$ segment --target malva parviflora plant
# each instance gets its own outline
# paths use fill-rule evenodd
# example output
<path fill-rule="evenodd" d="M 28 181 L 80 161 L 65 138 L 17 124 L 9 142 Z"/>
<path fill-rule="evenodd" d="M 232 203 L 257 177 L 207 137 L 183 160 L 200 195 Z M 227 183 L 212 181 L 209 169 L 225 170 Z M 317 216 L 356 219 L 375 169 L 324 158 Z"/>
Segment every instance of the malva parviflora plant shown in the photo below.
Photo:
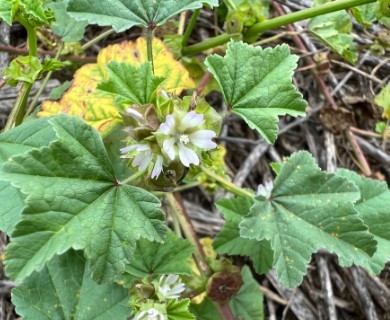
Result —
<path fill-rule="evenodd" d="M 0 228 L 11 238 L 3 259 L 6 273 L 17 285 L 13 290 L 12 300 L 23 319 L 39 320 L 48 319 L 170 319 L 263 319 L 262 298 L 250 268 L 235 266 L 229 256 L 238 255 L 250 257 L 255 272 L 262 274 L 273 268 L 283 286 L 296 287 L 301 283 L 313 253 L 322 248 L 337 255 L 341 266 L 358 265 L 377 275 L 389 259 L 390 245 L 390 192 L 385 184 L 343 169 L 330 173 L 322 171 L 308 152 L 299 151 L 274 166 L 275 179 L 254 190 L 240 188 L 232 183 L 225 172 L 217 140 L 223 120 L 233 113 L 271 144 L 277 139 L 279 115 L 304 116 L 307 104 L 292 83 L 292 76 L 298 59 L 286 44 L 264 48 L 252 45 L 264 31 L 308 18 L 311 33 L 352 63 L 356 60 L 357 50 L 348 33 L 351 27 L 349 8 L 360 23 L 389 23 L 388 2 L 371 0 L 314 1 L 312 8 L 268 19 L 268 1 L 219 0 L 103 0 L 99 1 L 81 0 L 48 1 L 36 0 L 1 0 L 0 18 L 10 25 L 18 21 L 27 30 L 29 54 L 15 58 L 1 74 L 8 85 L 21 84 L 19 94 L 4 130 L 0 135 Z M 46 105 L 36 114 L 37 96 L 28 107 L 27 100 L 33 83 L 44 76 L 45 84 L 53 72 L 66 66 L 69 49 L 82 51 L 112 33 L 125 31 L 135 26 L 144 27 L 144 39 L 127 45 L 139 45 L 136 63 L 130 51 L 120 61 L 100 56 L 97 63 L 79 70 L 71 87 L 62 95 L 79 92 L 66 109 L 73 115 L 61 114 L 45 117 Z M 196 183 L 219 186 L 235 196 L 218 200 L 216 205 L 225 218 L 225 225 L 210 244 L 200 242 L 174 193 Z M 218 112 L 202 98 L 192 93 L 194 85 L 179 59 L 225 45 L 225 54 L 209 54 L 201 64 L 215 79 L 227 107 L 226 111 Z M 219 6 L 224 6 L 224 33 L 199 43 L 187 45 L 202 6 L 211 10 Z M 56 35 L 58 52 L 55 58 L 40 60 L 37 49 L 37 29 L 50 28 Z M 185 11 L 193 11 L 187 25 L 181 18 L 178 34 L 166 36 L 168 48 L 153 36 L 155 29 Z M 347 20 L 337 45 L 327 38 L 322 21 L 331 21 L 327 28 L 336 28 L 334 16 Z M 82 46 L 78 45 L 89 23 L 112 28 Z M 77 110 L 77 99 L 88 99 L 85 110 Z M 84 91 L 83 82 L 92 81 L 91 92 Z M 167 225 L 167 215 L 173 222 L 172 231 Z M 164 58 L 158 55 L 164 49 Z"/>

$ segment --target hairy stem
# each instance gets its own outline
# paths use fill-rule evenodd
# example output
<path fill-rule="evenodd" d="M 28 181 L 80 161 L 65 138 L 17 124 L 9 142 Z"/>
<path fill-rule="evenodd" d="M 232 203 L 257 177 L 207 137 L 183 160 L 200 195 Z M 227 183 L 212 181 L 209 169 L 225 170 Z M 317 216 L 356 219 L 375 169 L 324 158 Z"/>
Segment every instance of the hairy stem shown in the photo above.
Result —
<path fill-rule="evenodd" d="M 147 58 L 148 60 L 151 64 L 152 68 L 152 72 L 154 73 L 154 69 L 153 54 L 153 48 L 152 44 L 153 40 L 153 29 L 150 27 L 149 26 L 146 30 L 146 34 L 145 34 L 147 45 Z"/>
<path fill-rule="evenodd" d="M 47 74 L 40 87 L 29 106 L 27 110 L 26 115 L 29 115 L 34 109 L 37 103 L 39 98 L 46 86 L 52 75 L 53 71 L 49 71 Z M 55 59 L 58 59 L 60 56 L 64 46 L 63 42 L 60 42 Z"/>
<path fill-rule="evenodd" d="M 183 35 L 182 41 L 182 45 L 183 47 L 187 45 L 188 40 L 196 24 L 196 21 L 199 16 L 200 12 L 200 9 L 196 9 L 193 13 L 190 19 L 186 29 Z"/>
<path fill-rule="evenodd" d="M 28 98 L 32 87 L 32 83 L 24 82 L 18 93 L 18 96 L 15 102 L 4 129 L 4 131 L 8 130 L 22 123 L 25 115 L 25 110 Z M 27 32 L 28 47 L 30 56 L 38 56 L 37 45 L 37 39 L 36 30 L 22 14 L 18 14 L 16 18 L 25 28 Z"/>
<path fill-rule="evenodd" d="M 374 2 L 378 0 L 339 0 L 328 3 L 312 8 L 305 9 L 297 12 L 294 12 L 258 23 L 252 26 L 244 35 L 245 38 L 250 38 L 260 34 L 267 30 L 273 29 L 299 21 L 314 17 L 320 15 L 345 9 Z M 225 33 L 213 38 L 210 38 L 202 42 L 183 48 L 182 53 L 184 55 L 193 55 L 226 43 L 230 40 L 230 36 Z"/>
<path fill-rule="evenodd" d="M 237 186 L 233 183 L 229 181 L 226 180 L 220 176 L 208 169 L 202 166 L 200 166 L 201 171 L 211 178 L 217 181 L 221 186 L 221 187 L 237 196 L 246 197 L 253 197 L 253 193 L 250 191 Z"/>
<path fill-rule="evenodd" d="M 377 1 L 378 0 L 339 0 L 337 1 L 331 2 L 311 8 L 306 9 L 291 13 L 258 23 L 254 25 L 245 33 L 245 37 L 250 37 L 255 36 L 269 29 L 273 29 L 299 21 L 311 18 L 328 13 L 334 12 L 353 7 L 370 3 Z"/>
<path fill-rule="evenodd" d="M 82 46 L 81 48 L 84 52 L 86 50 L 103 39 L 116 32 L 115 31 L 115 30 L 111 28 L 103 32 L 99 35 L 89 41 Z"/>

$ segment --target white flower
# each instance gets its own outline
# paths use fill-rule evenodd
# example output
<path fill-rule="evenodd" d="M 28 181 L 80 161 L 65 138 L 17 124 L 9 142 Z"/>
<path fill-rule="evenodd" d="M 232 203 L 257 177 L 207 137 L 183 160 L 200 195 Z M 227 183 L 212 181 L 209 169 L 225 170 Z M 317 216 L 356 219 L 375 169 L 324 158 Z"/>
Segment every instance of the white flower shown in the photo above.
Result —
<path fill-rule="evenodd" d="M 165 320 L 164 315 L 158 310 L 154 308 L 150 308 L 146 310 L 140 312 L 135 315 L 134 320 Z"/>
<path fill-rule="evenodd" d="M 213 130 L 196 130 L 196 128 L 203 123 L 204 118 L 203 114 L 198 114 L 194 111 L 189 111 L 178 124 L 173 115 L 168 115 L 165 122 L 160 125 L 159 131 L 168 137 L 163 143 L 163 149 L 170 159 L 173 161 L 178 153 L 179 158 L 183 165 L 187 167 L 191 164 L 199 165 L 200 160 L 197 154 L 193 149 L 196 147 L 200 149 L 207 150 L 216 148 L 217 144 L 211 140 L 217 135 Z"/>
<path fill-rule="evenodd" d="M 273 187 L 273 182 L 270 180 L 265 182 L 265 185 L 260 184 L 258 187 L 257 191 L 257 195 L 260 195 L 266 198 L 267 199 L 269 199 L 274 186 Z"/>
<path fill-rule="evenodd" d="M 152 152 L 151 147 L 147 144 L 134 144 L 121 149 L 120 150 L 122 154 L 121 158 L 132 158 L 132 155 L 125 155 L 130 152 L 137 152 L 132 162 L 132 166 L 134 167 L 138 166 L 138 171 L 143 171 L 148 168 L 149 164 L 154 160 L 154 166 L 151 175 L 151 179 L 158 178 L 158 177 L 162 171 L 163 167 L 163 159 L 162 155 L 159 155 Z"/>
<path fill-rule="evenodd" d="M 167 299 L 176 299 L 180 297 L 180 293 L 182 293 L 185 289 L 185 284 L 180 282 L 178 284 L 177 281 L 180 277 L 177 275 L 170 275 L 166 276 L 164 275 L 160 277 L 158 289 L 159 293 Z"/>

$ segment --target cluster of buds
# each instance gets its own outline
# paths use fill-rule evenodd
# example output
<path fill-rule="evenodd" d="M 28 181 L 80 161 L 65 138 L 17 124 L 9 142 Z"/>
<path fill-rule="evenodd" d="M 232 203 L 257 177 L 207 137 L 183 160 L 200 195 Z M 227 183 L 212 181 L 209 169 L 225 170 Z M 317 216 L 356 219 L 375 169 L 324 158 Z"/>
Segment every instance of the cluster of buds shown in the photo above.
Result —
<path fill-rule="evenodd" d="M 138 292 L 141 293 L 141 299 L 148 298 L 143 302 L 142 302 L 135 315 L 133 320 L 166 320 L 167 316 L 166 303 L 170 300 L 180 299 L 180 294 L 185 291 L 185 287 L 184 283 L 179 282 L 179 276 L 171 274 L 172 275 L 165 275 L 161 276 L 159 280 L 156 280 L 152 282 L 154 289 L 151 293 L 147 284 L 147 290 L 143 290 L 143 288 L 138 288 Z M 145 292 L 147 293 L 145 297 Z"/>
<path fill-rule="evenodd" d="M 213 140 L 220 129 L 221 119 L 217 112 L 213 109 L 203 100 L 199 98 L 189 101 L 176 98 L 168 101 L 169 107 L 159 108 L 153 105 L 138 106 L 134 105 L 129 108 L 126 114 L 122 114 L 126 125 L 130 144 L 120 150 L 123 158 L 129 159 L 132 167 L 136 167 L 153 180 L 157 181 L 172 174 L 173 185 L 182 178 L 182 173 L 186 172 L 191 165 L 198 165 L 202 162 L 203 153 L 214 149 L 218 146 Z M 162 185 L 167 185 L 166 180 Z M 191 103 L 195 107 L 190 107 Z"/>

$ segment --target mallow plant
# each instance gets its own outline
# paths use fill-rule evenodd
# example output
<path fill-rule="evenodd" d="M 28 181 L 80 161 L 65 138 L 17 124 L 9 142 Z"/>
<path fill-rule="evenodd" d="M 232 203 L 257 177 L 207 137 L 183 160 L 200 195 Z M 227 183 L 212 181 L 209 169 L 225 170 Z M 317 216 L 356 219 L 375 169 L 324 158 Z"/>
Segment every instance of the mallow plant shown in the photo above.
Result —
<path fill-rule="evenodd" d="M 307 104 L 291 81 L 298 59 L 286 44 L 264 48 L 250 45 L 266 30 L 300 20 L 338 14 L 349 17 L 348 9 L 364 23 L 388 23 L 388 2 L 369 0 L 315 1 L 315 7 L 268 20 L 268 1 L 166 0 L 66 0 L 62 1 L 20 0 L 3 0 L 0 5 L 0 18 L 9 24 L 19 21 L 27 30 L 29 55 L 17 57 L 1 74 L 8 85 L 20 84 L 20 92 L 0 139 L 0 229 L 9 236 L 10 242 L 3 256 L 6 274 L 17 284 L 12 293 L 12 302 L 23 319 L 113 319 L 263 319 L 262 297 L 253 273 L 263 274 L 273 269 L 280 282 L 289 288 L 298 286 L 302 281 L 313 253 L 323 249 L 335 254 L 341 266 L 357 265 L 377 275 L 389 259 L 390 245 L 390 193 L 385 183 L 369 179 L 344 169 L 329 173 L 321 170 L 307 151 L 298 151 L 273 166 L 275 179 L 253 191 L 232 184 L 223 168 L 222 149 L 217 143 L 223 120 L 233 113 L 271 144 L 277 139 L 279 115 L 304 116 Z M 36 99 L 27 107 L 27 100 L 33 83 L 45 75 L 45 83 L 53 71 L 64 67 L 69 49 L 81 51 L 113 32 L 121 32 L 136 26 L 144 28 L 144 37 L 102 49 L 95 63 L 83 66 L 76 73 L 70 86 L 60 88 L 36 110 Z M 234 196 L 218 200 L 215 205 L 224 216 L 225 225 L 211 242 L 198 238 L 177 194 L 192 185 L 196 184 L 228 190 Z M 209 54 L 201 65 L 214 77 L 227 107 L 225 111 L 218 111 L 202 97 L 191 93 L 196 86 L 185 66 L 186 57 L 224 44 L 225 53 Z M 187 45 L 201 8 L 213 9 L 224 6 L 225 33 L 198 43 Z M 37 28 L 50 28 L 56 35 L 58 51 L 55 59 L 38 59 Z M 185 28 L 176 35 L 166 36 L 165 43 L 153 37 L 155 29 L 185 11 L 194 11 Z M 352 44 L 343 36 L 335 45 L 321 33 L 321 21 L 310 20 L 313 34 L 347 59 L 353 61 Z M 88 23 L 112 27 L 82 47 L 78 44 Z M 235 255 L 246 256 L 251 260 L 251 266 L 237 267 L 230 257 Z"/>

